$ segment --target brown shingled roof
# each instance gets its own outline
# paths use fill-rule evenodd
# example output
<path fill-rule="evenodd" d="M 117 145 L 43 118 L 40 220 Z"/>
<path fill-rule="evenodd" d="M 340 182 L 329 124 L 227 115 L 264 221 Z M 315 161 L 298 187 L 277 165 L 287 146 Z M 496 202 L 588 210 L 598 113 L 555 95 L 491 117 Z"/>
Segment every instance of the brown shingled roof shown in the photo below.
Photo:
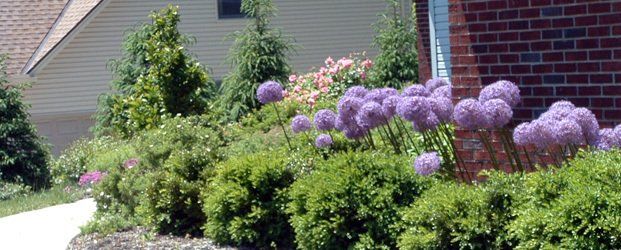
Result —
<path fill-rule="evenodd" d="M 40 44 L 42 40 L 49 30 L 68 0 L 0 0 L 0 53 L 6 53 L 11 57 L 7 63 L 8 73 L 10 75 L 18 74 Z"/>

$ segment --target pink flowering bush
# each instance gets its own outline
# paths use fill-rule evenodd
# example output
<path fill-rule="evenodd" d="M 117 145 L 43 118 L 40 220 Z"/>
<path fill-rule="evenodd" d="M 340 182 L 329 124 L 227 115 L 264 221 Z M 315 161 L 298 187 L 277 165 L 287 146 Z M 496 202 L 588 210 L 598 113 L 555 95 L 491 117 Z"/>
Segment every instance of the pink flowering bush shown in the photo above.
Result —
<path fill-rule="evenodd" d="M 91 186 L 100 182 L 106 175 L 106 173 L 99 171 L 94 171 L 92 172 L 88 172 L 79 177 L 78 185 L 84 187 L 88 186 Z"/>

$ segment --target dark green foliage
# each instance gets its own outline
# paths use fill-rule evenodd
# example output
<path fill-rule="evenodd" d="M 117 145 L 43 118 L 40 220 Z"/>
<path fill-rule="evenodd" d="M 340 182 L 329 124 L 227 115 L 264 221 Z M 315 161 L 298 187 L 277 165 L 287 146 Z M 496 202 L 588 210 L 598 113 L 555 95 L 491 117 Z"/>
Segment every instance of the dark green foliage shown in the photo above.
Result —
<path fill-rule="evenodd" d="M 292 247 L 293 239 L 293 232 L 287 221 L 288 217 L 285 212 L 285 207 L 288 200 L 286 191 L 294 179 L 293 167 L 289 166 L 286 156 L 288 153 L 283 149 L 275 151 L 266 151 L 232 158 L 218 166 L 215 176 L 209 182 L 202 195 L 203 201 L 203 210 L 207 217 L 207 221 L 204 227 L 206 236 L 221 244 L 248 245 L 263 248 L 273 247 L 280 248 L 287 248 Z"/>
<path fill-rule="evenodd" d="M 520 200 L 521 205 L 516 208 L 518 218 L 508 227 L 508 231 L 520 242 L 517 247 L 527 249 L 555 248 L 564 249 L 621 249 L 621 181 L 621 152 L 616 151 L 611 152 L 597 152 L 582 155 L 572 162 L 570 167 L 564 167 L 555 173 L 545 172 L 534 176 L 525 183 L 524 194 Z"/>
<path fill-rule="evenodd" d="M 399 89 L 404 86 L 404 83 L 410 81 L 416 82 L 418 79 L 418 70 L 416 40 L 416 32 L 414 22 L 406 19 L 404 20 L 402 16 L 402 7 L 399 0 L 387 0 L 389 5 L 387 10 L 375 26 L 377 34 L 374 39 L 373 46 L 379 50 L 379 53 L 375 59 L 371 74 L 371 82 L 377 86 L 387 86 Z"/>
<path fill-rule="evenodd" d="M 312 174 L 295 182 L 290 191 L 291 201 L 288 206 L 288 211 L 291 215 L 290 223 L 295 230 L 297 246 L 301 249 L 375 249 L 379 248 L 390 249 L 395 248 L 401 228 L 397 226 L 400 220 L 399 212 L 413 202 L 429 186 L 429 180 L 416 175 L 407 157 L 369 152 L 352 152 L 334 156 L 315 170 Z"/>
<path fill-rule="evenodd" d="M 159 125 L 164 117 L 178 114 L 185 116 L 200 114 L 208 109 L 208 100 L 215 94 L 215 84 L 209 77 L 205 68 L 195 59 L 188 52 L 184 46 L 190 43 L 190 38 L 180 33 L 177 28 L 180 18 L 176 7 L 170 6 L 159 11 L 151 14 L 152 23 L 144 25 L 128 37 L 124 45 L 125 50 L 123 58 L 112 63 L 112 70 L 116 75 L 112 87 L 117 93 L 100 98 L 99 126 L 101 130 L 107 126 L 111 126 L 115 132 L 128 137 L 141 130 L 154 128 Z"/>
<path fill-rule="evenodd" d="M 6 66 L 5 64 L 6 56 L 0 54 L 0 180 L 9 182 L 26 184 L 36 190 L 48 186 L 50 174 L 46 164 L 49 157 L 49 147 L 37 134 L 36 127 L 29 122 L 28 106 L 22 102 L 22 94 L 23 86 L 9 86 L 6 74 Z"/>
<path fill-rule="evenodd" d="M 293 49 L 290 37 L 284 36 L 279 29 L 270 28 L 270 19 L 275 15 L 276 9 L 271 0 L 242 0 L 242 11 L 251 18 L 244 30 L 234 33 L 235 41 L 229 52 L 228 60 L 233 70 L 223 80 L 221 91 L 222 95 L 219 101 L 219 107 L 227 112 L 229 120 L 236 120 L 241 116 L 256 108 L 260 105 L 255 96 L 259 85 L 268 80 L 273 80 L 285 83 L 290 71 L 290 67 L 288 63 L 288 55 Z"/>

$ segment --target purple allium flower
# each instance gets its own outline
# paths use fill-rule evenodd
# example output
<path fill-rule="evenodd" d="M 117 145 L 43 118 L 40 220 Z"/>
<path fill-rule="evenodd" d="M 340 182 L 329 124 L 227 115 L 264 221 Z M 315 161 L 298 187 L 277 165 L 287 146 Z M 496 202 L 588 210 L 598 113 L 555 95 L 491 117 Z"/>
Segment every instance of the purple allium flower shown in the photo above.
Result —
<path fill-rule="evenodd" d="M 526 146 L 532 144 L 533 144 L 532 136 L 532 132 L 530 123 L 526 122 L 518 125 L 514 130 L 513 135 L 513 139 L 516 145 L 521 146 Z"/>
<path fill-rule="evenodd" d="M 366 129 L 361 127 L 356 124 L 348 124 L 347 128 L 343 130 L 344 135 L 349 139 L 356 139 L 361 138 L 367 134 L 369 132 Z"/>
<path fill-rule="evenodd" d="M 383 113 L 382 106 L 375 102 L 366 102 L 361 108 L 358 112 L 356 116 L 356 120 L 359 126 L 364 128 L 371 129 L 375 128 L 385 123 L 386 123 L 386 119 Z"/>
<path fill-rule="evenodd" d="M 327 109 L 322 109 L 317 112 L 314 117 L 314 123 L 317 129 L 317 130 L 324 131 L 334 129 L 335 127 L 336 114 L 331 110 Z"/>
<path fill-rule="evenodd" d="M 129 159 L 124 162 L 124 166 L 125 168 L 130 169 L 138 165 L 139 163 L 139 159 L 135 158 L 130 158 L 132 159 Z"/>
<path fill-rule="evenodd" d="M 268 81 L 262 84 L 261 84 L 257 90 L 257 98 L 262 104 L 266 104 L 281 101 L 283 98 L 283 89 L 281 85 L 277 82 L 273 81 Z"/>
<path fill-rule="evenodd" d="M 384 115 L 388 120 L 394 116 L 396 112 L 396 108 L 398 104 L 401 100 L 402 98 L 397 95 L 393 95 L 395 96 L 390 96 L 383 100 L 382 107 Z"/>
<path fill-rule="evenodd" d="M 431 112 L 431 108 L 426 97 L 413 96 L 415 97 L 407 97 L 403 98 L 398 104 L 396 108 L 396 113 L 405 119 L 409 121 L 419 121 L 425 119 Z"/>
<path fill-rule="evenodd" d="M 621 147 L 621 142 L 615 133 L 613 129 L 607 128 L 603 129 L 601 129 L 599 133 L 599 139 L 597 143 L 597 147 L 598 149 L 607 151 L 612 149 Z"/>
<path fill-rule="evenodd" d="M 428 100 L 430 104 L 432 112 L 436 115 L 440 122 L 448 123 L 448 122 L 452 121 L 453 109 L 453 105 L 451 100 L 447 98 L 439 97 L 437 98 L 428 98 Z"/>
<path fill-rule="evenodd" d="M 434 90 L 431 95 L 432 98 L 438 98 L 442 97 L 443 98 L 452 99 L 452 87 L 449 85 L 445 85 L 447 86 L 442 86 Z"/>
<path fill-rule="evenodd" d="M 569 118 L 574 120 L 581 127 L 583 136 L 584 136 L 588 144 L 594 146 L 597 142 L 599 138 L 599 125 L 597 120 L 594 114 L 589 110 L 585 108 L 577 108 L 571 111 Z"/>
<path fill-rule="evenodd" d="M 572 111 L 573 110 L 563 107 L 558 107 L 554 109 L 549 109 L 549 110 L 540 115 L 539 119 L 547 119 L 559 121 L 563 120 L 571 115 Z"/>
<path fill-rule="evenodd" d="M 328 146 L 332 145 L 333 141 L 330 135 L 326 134 L 321 134 L 316 138 L 315 142 L 315 146 L 319 148 L 330 147 Z"/>
<path fill-rule="evenodd" d="M 617 125 L 614 130 L 615 133 L 617 137 L 617 139 L 618 137 L 620 141 L 621 139 L 621 124 L 619 125 Z"/>
<path fill-rule="evenodd" d="M 503 127 L 511 121 L 513 114 L 513 112 L 510 106 L 504 101 L 500 99 L 491 99 L 483 104 L 486 117 L 488 122 L 489 120 L 488 126 L 492 128 L 499 128 Z"/>
<path fill-rule="evenodd" d="M 465 129 L 473 130 L 486 127 L 489 122 L 485 114 L 482 104 L 478 101 L 474 99 L 470 98 L 471 99 L 465 99 L 461 101 L 455 106 L 454 111 L 453 117 L 457 125 Z"/>
<path fill-rule="evenodd" d="M 365 102 L 374 102 L 379 103 L 381 104 L 382 102 L 387 96 L 384 95 L 384 93 L 382 93 L 380 89 L 373 89 L 369 91 L 368 92 L 363 99 L 364 99 Z"/>
<path fill-rule="evenodd" d="M 560 144 L 563 145 L 571 144 L 580 145 L 584 144 L 584 138 L 581 128 L 574 120 L 570 119 L 564 119 L 556 124 L 555 130 L 558 134 L 558 139 Z"/>
<path fill-rule="evenodd" d="M 430 113 L 425 119 L 411 122 L 415 131 L 423 132 L 424 131 L 432 130 L 436 129 L 440 122 L 439 118 L 433 113 Z"/>
<path fill-rule="evenodd" d="M 414 96 L 429 97 L 431 94 L 432 93 L 428 90 L 422 85 L 418 84 L 414 84 L 414 85 L 408 87 L 403 90 L 402 95 L 402 96 L 407 97 L 407 96 L 414 97 Z"/>
<path fill-rule="evenodd" d="M 94 171 L 92 172 L 88 172 L 80 176 L 78 184 L 81 186 L 86 186 L 98 183 L 99 182 L 100 182 L 105 175 L 106 174 L 99 171 Z"/>
<path fill-rule="evenodd" d="M 367 95 L 368 91 L 367 89 L 361 86 L 353 86 L 349 88 L 348 89 L 345 93 L 344 96 L 348 97 L 352 97 L 363 98 Z"/>
<path fill-rule="evenodd" d="M 296 133 L 305 132 L 311 129 L 312 125 L 309 118 L 304 115 L 298 115 L 293 118 L 293 119 L 291 123 L 291 127 L 293 132 Z"/>
<path fill-rule="evenodd" d="M 339 101 L 338 106 L 337 104 L 338 110 L 338 115 L 339 117 L 343 117 L 344 119 L 353 118 L 364 103 L 363 99 L 355 97 L 343 96 Z"/>
<path fill-rule="evenodd" d="M 426 176 L 430 175 L 436 172 L 440 169 L 441 162 L 436 152 L 432 152 L 428 153 L 424 153 L 420 155 L 415 159 L 414 163 L 414 167 L 416 172 L 421 175 Z"/>
<path fill-rule="evenodd" d="M 434 77 L 436 78 L 429 79 L 425 84 L 425 87 L 431 92 L 432 92 L 438 88 L 440 87 L 449 85 L 447 81 L 442 78 L 438 77 Z"/>
<path fill-rule="evenodd" d="M 574 104 L 569 101 L 558 101 L 554 103 L 553 103 L 549 109 L 549 110 L 560 109 L 567 109 L 572 110 L 576 108 Z"/>
<path fill-rule="evenodd" d="M 516 106 L 520 101 L 520 91 L 518 87 L 513 83 L 509 81 L 501 80 L 487 86 L 482 90 L 479 97 L 479 102 L 484 103 L 492 99 L 500 99 L 506 102 L 512 108 Z"/>
<path fill-rule="evenodd" d="M 347 129 L 347 126 L 348 122 L 341 117 L 340 116 L 337 116 L 336 120 L 335 118 L 335 128 L 340 131 L 343 131 Z"/>
<path fill-rule="evenodd" d="M 398 91 L 396 89 L 388 87 L 385 87 L 380 89 L 380 92 L 387 97 L 390 96 L 399 95 Z"/>
<path fill-rule="evenodd" d="M 532 142 L 538 149 L 542 150 L 556 144 L 560 144 L 559 137 L 554 128 L 556 128 L 558 121 L 537 119 L 531 123 L 531 133 Z"/>

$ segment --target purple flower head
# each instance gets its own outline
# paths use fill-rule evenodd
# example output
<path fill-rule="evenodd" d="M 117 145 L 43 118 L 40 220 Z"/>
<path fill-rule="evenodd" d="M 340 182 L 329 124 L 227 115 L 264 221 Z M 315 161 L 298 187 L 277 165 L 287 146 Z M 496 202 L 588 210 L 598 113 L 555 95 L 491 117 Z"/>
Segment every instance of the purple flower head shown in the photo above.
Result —
<path fill-rule="evenodd" d="M 574 104 L 569 101 L 558 101 L 554 103 L 553 103 L 549 109 L 549 110 L 560 109 L 567 109 L 572 110 L 576 108 Z"/>
<path fill-rule="evenodd" d="M 414 85 L 408 87 L 403 90 L 402 95 L 402 96 L 407 97 L 407 96 L 414 97 L 414 96 L 429 97 L 431 94 L 432 93 L 428 90 L 422 85 L 418 84 L 414 84 Z"/>
<path fill-rule="evenodd" d="M 139 163 L 139 159 L 135 158 L 130 158 L 132 159 L 129 159 L 124 162 L 124 166 L 125 168 L 130 169 L 138 165 Z"/>
<path fill-rule="evenodd" d="M 380 91 L 382 94 L 386 96 L 386 97 L 391 96 L 399 95 L 398 91 L 396 89 L 388 87 L 384 87 L 386 88 L 381 88 Z"/>
<path fill-rule="evenodd" d="M 608 151 L 614 148 L 618 148 L 621 147 L 621 142 L 617 136 L 616 135 L 613 129 L 607 128 L 603 129 L 601 129 L 599 133 L 599 139 L 597 143 L 597 147 L 598 149 Z"/>
<path fill-rule="evenodd" d="M 552 108 L 545 112 L 540 115 L 539 119 L 547 119 L 559 121 L 563 120 L 571 115 L 572 111 L 573 110 L 563 107 L 558 107 L 554 109 L 552 109 Z"/>
<path fill-rule="evenodd" d="M 614 130 L 615 134 L 620 141 L 621 139 L 621 124 L 619 125 L 617 125 Z"/>
<path fill-rule="evenodd" d="M 559 136 L 554 129 L 557 125 L 558 121 L 550 120 L 545 120 L 537 119 L 531 123 L 531 133 L 532 142 L 538 149 L 542 150 L 556 144 L 560 144 Z"/>
<path fill-rule="evenodd" d="M 581 145 L 585 143 L 581 128 L 574 120 L 570 119 L 565 119 L 555 124 L 558 126 L 554 129 L 558 134 L 558 140 L 561 145 L 573 144 L 577 145 Z"/>
<path fill-rule="evenodd" d="M 336 114 L 331 110 L 327 109 L 322 109 L 317 112 L 314 117 L 314 121 L 315 125 L 318 130 L 323 131 L 334 129 L 335 127 Z"/>
<path fill-rule="evenodd" d="M 489 121 L 488 126 L 492 128 L 499 128 L 503 127 L 511 121 L 513 114 L 513 112 L 510 106 L 504 101 L 500 99 L 493 99 L 488 101 L 483 104 L 485 113 L 487 119 L 485 120 Z"/>
<path fill-rule="evenodd" d="M 397 95 L 393 95 L 395 96 L 390 96 L 385 99 L 384 100 L 382 104 L 382 109 L 385 117 L 388 119 L 392 118 L 395 114 L 396 112 L 396 108 L 398 104 L 401 100 L 402 98 Z"/>
<path fill-rule="evenodd" d="M 257 90 L 257 98 L 262 104 L 266 104 L 281 101 L 283 98 L 283 89 L 281 85 L 277 82 L 273 81 L 268 81 L 262 84 L 261 84 Z"/>
<path fill-rule="evenodd" d="M 449 85 L 447 81 L 442 78 L 438 77 L 436 77 L 429 80 L 425 83 L 425 87 L 431 92 L 432 92 L 438 88 L 440 87 Z"/>
<path fill-rule="evenodd" d="M 530 123 L 526 122 L 520 124 L 514 129 L 513 136 L 514 141 L 516 145 L 521 146 L 526 146 L 532 144 L 533 144 L 532 135 L 532 131 Z"/>
<path fill-rule="evenodd" d="M 349 118 L 353 118 L 364 103 L 363 99 L 355 97 L 343 96 L 339 101 L 338 106 L 337 104 L 338 109 L 338 113 L 339 117 L 343 117 L 345 119 Z"/>
<path fill-rule="evenodd" d="M 595 146 L 599 138 L 599 125 L 597 120 L 594 114 L 589 110 L 585 108 L 577 108 L 571 111 L 573 112 L 568 117 L 576 122 L 582 128 L 582 133 L 586 140 L 589 145 Z"/>
<path fill-rule="evenodd" d="M 412 123 L 414 130 L 417 131 L 422 132 L 430 130 L 434 130 L 440 124 L 440 120 L 438 118 L 434 113 L 430 113 L 429 116 L 422 120 L 414 121 Z"/>
<path fill-rule="evenodd" d="M 512 108 L 516 106 L 520 101 L 520 91 L 518 87 L 513 83 L 509 81 L 501 80 L 487 86 L 482 90 L 479 97 L 479 102 L 484 103 L 492 99 L 500 99 L 506 102 Z"/>
<path fill-rule="evenodd" d="M 96 184 L 101 181 L 104 176 L 105 178 L 105 173 L 103 173 L 99 171 L 94 171 L 92 172 L 88 172 L 80 176 L 78 184 L 81 186 L 86 186 Z"/>
<path fill-rule="evenodd" d="M 366 129 L 361 127 L 356 124 L 348 124 L 346 128 L 346 129 L 343 130 L 344 135 L 349 139 L 358 139 L 363 137 L 369 132 Z"/>
<path fill-rule="evenodd" d="M 455 106 L 454 111 L 453 117 L 458 126 L 469 130 L 473 130 L 486 127 L 489 122 L 485 114 L 484 109 L 482 105 L 479 101 L 469 98 L 471 99 L 465 99 L 461 101 Z"/>
<path fill-rule="evenodd" d="M 440 97 L 438 98 L 428 98 L 428 100 L 430 104 L 432 112 L 436 115 L 440 122 L 447 123 L 451 121 L 452 121 L 453 109 L 453 105 L 451 100 L 447 98 Z"/>
<path fill-rule="evenodd" d="M 329 147 L 329 146 L 333 144 L 333 141 L 330 135 L 326 134 L 321 134 L 316 138 L 315 142 L 315 146 L 319 148 Z"/>
<path fill-rule="evenodd" d="M 368 91 L 367 89 L 361 86 L 352 86 L 345 92 L 344 96 L 348 97 L 352 97 L 363 98 L 367 95 Z"/>
<path fill-rule="evenodd" d="M 343 131 L 347 129 L 348 121 L 343 119 L 339 116 L 337 116 L 337 118 L 335 120 L 335 128 L 340 131 Z"/>
<path fill-rule="evenodd" d="M 445 85 L 447 86 L 442 86 L 434 90 L 431 95 L 432 98 L 438 98 L 442 97 L 443 98 L 452 99 L 452 87 L 449 85 Z"/>
<path fill-rule="evenodd" d="M 415 159 L 414 163 L 414 167 L 416 172 L 421 175 L 426 176 L 430 175 L 436 172 L 440 169 L 441 161 L 436 152 L 432 152 L 428 153 L 424 153 L 420 155 Z"/>
<path fill-rule="evenodd" d="M 309 118 L 304 115 L 298 115 L 293 118 L 293 119 L 291 123 L 292 132 L 297 133 L 309 131 L 312 127 L 312 125 Z"/>
<path fill-rule="evenodd" d="M 383 113 L 382 106 L 375 102 L 368 102 L 363 105 L 356 115 L 356 120 L 359 126 L 364 128 L 371 129 L 375 128 L 385 123 L 386 123 L 386 119 Z"/>
<path fill-rule="evenodd" d="M 409 121 L 419 121 L 425 119 L 431 112 L 431 108 L 427 100 L 427 98 L 423 97 L 416 96 L 414 97 L 406 97 L 401 100 L 398 104 L 396 108 L 396 113 L 405 119 Z"/>
<path fill-rule="evenodd" d="M 382 93 L 380 89 L 373 89 L 369 91 L 368 92 L 364 98 L 363 98 L 365 102 L 374 102 L 379 103 L 381 104 L 382 102 L 387 96 L 384 95 L 384 93 Z"/>

